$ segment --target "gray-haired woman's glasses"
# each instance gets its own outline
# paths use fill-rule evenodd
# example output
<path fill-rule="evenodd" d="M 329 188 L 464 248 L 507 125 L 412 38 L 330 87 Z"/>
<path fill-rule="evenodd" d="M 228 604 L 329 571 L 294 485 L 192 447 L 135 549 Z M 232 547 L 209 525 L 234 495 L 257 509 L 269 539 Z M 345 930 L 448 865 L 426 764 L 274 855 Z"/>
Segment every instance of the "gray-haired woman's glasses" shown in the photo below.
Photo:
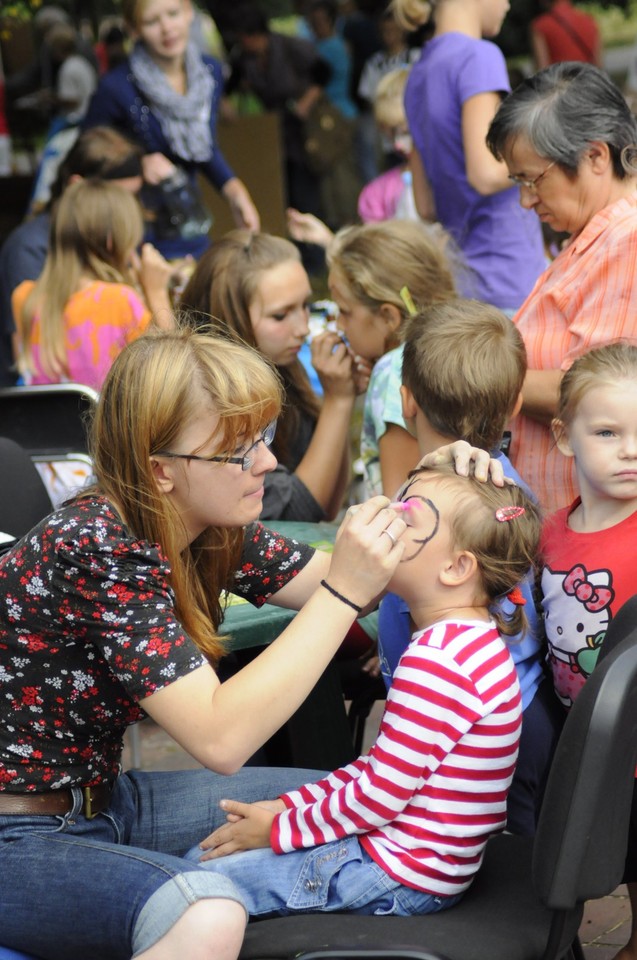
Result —
<path fill-rule="evenodd" d="M 532 179 L 526 179 L 513 175 L 508 175 L 509 180 L 520 187 L 524 187 L 530 191 L 536 193 L 538 185 L 548 172 L 556 163 L 558 161 L 553 161 L 536 177 Z"/>
<path fill-rule="evenodd" d="M 274 439 L 276 433 L 277 421 L 273 420 L 265 428 L 261 436 L 247 449 L 243 455 L 239 456 L 216 455 L 206 456 L 191 454 L 183 454 L 166 451 L 159 451 L 153 455 L 177 459 L 191 460 L 207 462 L 218 462 L 234 464 L 240 464 L 243 471 L 248 471 L 254 462 L 256 449 L 259 443 L 263 443 L 266 447 L 270 447 Z"/>

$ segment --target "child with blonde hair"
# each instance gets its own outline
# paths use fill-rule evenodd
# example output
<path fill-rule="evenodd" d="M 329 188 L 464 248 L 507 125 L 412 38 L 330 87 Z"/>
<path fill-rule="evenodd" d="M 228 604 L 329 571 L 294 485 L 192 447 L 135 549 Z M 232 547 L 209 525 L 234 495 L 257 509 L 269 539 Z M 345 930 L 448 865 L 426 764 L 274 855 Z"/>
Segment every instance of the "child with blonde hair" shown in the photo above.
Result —
<path fill-rule="evenodd" d="M 388 585 L 409 604 L 415 632 L 396 669 L 376 742 L 367 754 L 318 781 L 274 799 L 249 804 L 226 800 L 221 805 L 230 822 L 214 831 L 188 856 L 233 881 L 251 916 L 286 915 L 314 910 L 405 916 L 437 912 L 456 904 L 479 869 L 488 837 L 504 828 L 507 792 L 515 766 L 521 718 L 520 688 L 505 638 L 524 629 L 524 608 L 518 604 L 510 621 L 500 615 L 497 599 L 510 593 L 518 603 L 517 585 L 533 562 L 542 525 L 537 507 L 517 485 L 499 487 L 455 474 L 451 466 L 414 470 L 393 507 L 408 525 L 401 539 L 405 552 Z"/>
<path fill-rule="evenodd" d="M 159 325 L 171 327 L 172 309 L 167 288 L 173 269 L 150 244 L 144 244 L 139 258 L 136 252 L 143 235 L 142 214 L 136 199 L 118 185 L 105 181 L 82 180 L 70 185 L 58 201 L 51 223 L 49 252 L 41 275 L 37 281 L 25 280 L 13 291 L 12 300 L 16 329 L 14 348 L 17 366 L 25 384 L 42 384 L 68 381 L 82 383 L 99 390 L 111 364 L 123 347 L 145 331 L 154 317 Z M 139 280 L 145 300 L 135 288 Z"/>
<path fill-rule="evenodd" d="M 573 502 L 550 517 L 546 522 L 541 543 L 542 566 L 541 587 L 550 666 L 557 695 L 568 709 L 596 664 L 609 624 L 625 602 L 635 594 L 635 574 L 637 519 L 637 345 L 622 341 L 594 349 L 577 358 L 561 380 L 557 415 L 551 425 L 559 451 L 573 460 L 580 495 Z M 637 790 L 633 803 L 624 881 L 628 886 L 633 918 L 630 940 L 618 953 L 615 960 L 635 960 L 637 952 Z"/>
<path fill-rule="evenodd" d="M 563 455 L 573 459 L 580 494 L 573 503 L 550 517 L 544 529 L 542 587 L 549 655 L 556 691 L 564 705 L 569 708 L 595 664 L 611 618 L 634 592 L 634 534 L 637 529 L 637 345 L 619 341 L 590 351 L 576 360 L 561 381 L 558 411 L 552 427 L 557 445 Z"/>
<path fill-rule="evenodd" d="M 412 142 L 403 105 L 405 89 L 410 69 L 407 65 L 385 74 L 379 81 L 374 96 L 374 116 L 379 130 L 392 145 L 394 153 L 402 158 L 402 162 L 381 174 L 363 188 L 358 199 L 358 214 L 364 223 L 381 221 L 393 218 L 403 219 L 407 210 L 413 211 L 412 219 L 417 219 L 412 183 L 408 162 L 412 149 Z"/>
<path fill-rule="evenodd" d="M 409 221 L 391 220 L 343 229 L 328 250 L 329 284 L 331 295 L 339 309 L 339 324 L 362 371 L 371 373 L 364 409 L 361 442 L 361 453 L 368 492 L 392 496 L 418 461 L 417 444 L 406 428 L 402 415 L 399 390 L 402 353 L 398 350 L 404 325 L 413 309 L 449 299 L 455 295 L 455 283 L 444 232 L 433 233 L 421 224 Z"/>

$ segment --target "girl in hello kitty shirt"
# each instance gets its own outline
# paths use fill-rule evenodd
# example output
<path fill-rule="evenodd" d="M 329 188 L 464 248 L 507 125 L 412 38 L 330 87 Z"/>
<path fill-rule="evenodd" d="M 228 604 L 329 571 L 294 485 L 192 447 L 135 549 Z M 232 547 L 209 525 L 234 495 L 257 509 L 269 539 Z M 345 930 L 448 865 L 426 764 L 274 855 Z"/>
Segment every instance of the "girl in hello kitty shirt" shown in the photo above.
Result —
<path fill-rule="evenodd" d="M 564 455 L 573 457 L 580 495 L 571 506 L 560 510 L 546 521 L 541 546 L 543 557 L 542 587 L 546 634 L 556 693 L 569 708 L 595 664 L 610 621 L 624 603 L 636 593 L 635 562 L 637 555 L 637 347 L 624 341 L 593 349 L 576 360 L 561 381 L 558 415 L 551 424 L 557 445 Z M 632 911 L 632 927 L 629 941 L 616 954 L 614 960 L 637 960 L 637 782 L 634 790 L 623 882 L 627 883 Z"/>
<path fill-rule="evenodd" d="M 625 601 L 636 592 L 635 567 L 637 536 L 637 347 L 622 341 L 594 349 L 577 359 L 561 381 L 558 415 L 551 423 L 556 442 L 562 454 L 574 458 L 580 496 L 568 507 L 557 512 L 546 522 L 542 542 L 543 568 L 541 581 L 549 661 L 557 694 L 569 708 L 594 667 L 610 621 Z"/>

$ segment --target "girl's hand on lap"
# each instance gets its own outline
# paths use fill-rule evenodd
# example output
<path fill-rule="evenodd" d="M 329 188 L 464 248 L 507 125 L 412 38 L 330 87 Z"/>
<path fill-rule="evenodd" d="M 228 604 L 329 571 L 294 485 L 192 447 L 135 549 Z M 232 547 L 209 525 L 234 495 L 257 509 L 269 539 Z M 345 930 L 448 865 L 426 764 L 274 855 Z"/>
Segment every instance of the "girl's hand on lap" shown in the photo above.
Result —
<path fill-rule="evenodd" d="M 276 814 L 286 808 L 282 801 L 268 801 L 253 803 L 244 803 L 233 800 L 222 800 L 220 805 L 227 814 L 228 822 L 208 836 L 200 845 L 203 852 L 201 859 L 202 861 L 220 858 L 244 850 L 270 847 L 270 835 L 273 821 Z M 270 808 L 276 804 L 276 811 Z"/>

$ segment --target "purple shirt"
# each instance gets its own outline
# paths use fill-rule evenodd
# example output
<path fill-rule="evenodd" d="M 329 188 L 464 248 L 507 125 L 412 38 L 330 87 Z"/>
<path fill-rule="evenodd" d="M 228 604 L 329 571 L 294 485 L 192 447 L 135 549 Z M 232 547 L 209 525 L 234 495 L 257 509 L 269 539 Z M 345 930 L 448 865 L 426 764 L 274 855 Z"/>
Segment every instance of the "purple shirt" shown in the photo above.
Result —
<path fill-rule="evenodd" d="M 531 290 L 537 278 L 546 266 L 540 224 L 534 213 L 522 209 L 519 203 L 519 189 L 515 187 L 484 197 L 469 185 L 466 175 L 461 123 L 463 103 L 473 96 L 490 91 L 506 94 L 510 89 L 504 56 L 493 43 L 457 33 L 447 33 L 433 38 L 425 45 L 420 59 L 412 68 L 405 94 L 405 107 L 410 130 L 432 187 L 438 218 L 459 246 L 469 271 L 459 282 L 462 293 L 509 310 L 517 309 Z"/>

